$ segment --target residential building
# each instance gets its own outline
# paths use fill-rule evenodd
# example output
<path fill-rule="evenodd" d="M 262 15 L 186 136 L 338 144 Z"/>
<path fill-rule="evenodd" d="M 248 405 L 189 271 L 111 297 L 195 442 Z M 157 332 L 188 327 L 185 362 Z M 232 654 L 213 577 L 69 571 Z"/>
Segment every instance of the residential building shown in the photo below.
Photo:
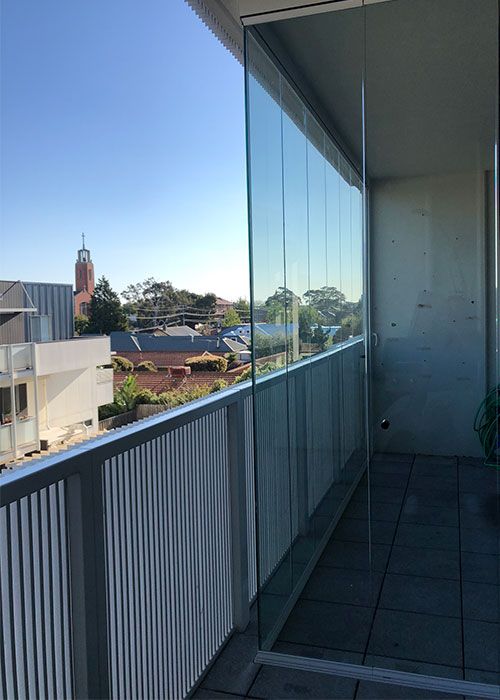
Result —
<path fill-rule="evenodd" d="M 223 315 L 230 309 L 234 307 L 234 303 L 225 299 L 217 297 L 215 304 L 215 308 L 214 310 L 215 314 L 219 314 Z"/>
<path fill-rule="evenodd" d="M 2 627 L 0 682 L 5 696 L 156 698 L 206 697 L 309 698 L 499 698 L 500 648 L 499 581 L 499 297 L 498 0 L 190 0 L 190 4 L 245 68 L 248 181 L 253 307 L 274 296 L 277 325 L 294 322 L 294 332 L 285 335 L 284 367 L 266 366 L 249 382 L 117 431 L 88 446 L 3 477 L 0 483 Z M 311 346 L 306 357 L 297 325 L 299 299 L 325 288 L 332 290 L 350 314 L 332 347 Z M 282 289 L 294 292 L 280 303 Z"/>
<path fill-rule="evenodd" d="M 85 247 L 85 236 L 82 232 L 82 246 L 77 252 L 77 259 L 75 265 L 75 282 L 74 305 L 74 316 L 80 315 L 89 316 L 90 301 L 95 287 L 95 279 L 94 266 L 91 259 L 90 250 Z"/>
<path fill-rule="evenodd" d="M 71 285 L 66 284 L 14 281 L 0 281 L 0 344 L 49 341 L 54 340 L 63 340 L 73 337 L 74 332 L 73 311 L 73 291 Z"/>
<path fill-rule="evenodd" d="M 109 337 L 73 338 L 72 289 L 70 285 L 12 282 L 0 281 L 0 343 L 0 465 L 79 433 L 87 435 L 95 434 L 98 428 L 98 407 L 113 400 L 113 386 Z"/>

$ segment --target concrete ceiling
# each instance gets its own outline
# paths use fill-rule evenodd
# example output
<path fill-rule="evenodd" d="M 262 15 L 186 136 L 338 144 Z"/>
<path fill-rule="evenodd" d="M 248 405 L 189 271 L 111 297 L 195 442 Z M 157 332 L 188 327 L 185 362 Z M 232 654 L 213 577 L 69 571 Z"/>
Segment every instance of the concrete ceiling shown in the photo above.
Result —
<path fill-rule="evenodd" d="M 491 168 L 497 115 L 498 35 L 497 0 L 393 0 L 365 7 L 278 21 L 259 25 L 259 30 L 321 116 L 338 134 L 354 158 L 360 161 L 362 153 L 361 94 L 363 56 L 364 12 L 366 23 L 366 102 L 367 166 L 370 177 L 397 177 Z"/>

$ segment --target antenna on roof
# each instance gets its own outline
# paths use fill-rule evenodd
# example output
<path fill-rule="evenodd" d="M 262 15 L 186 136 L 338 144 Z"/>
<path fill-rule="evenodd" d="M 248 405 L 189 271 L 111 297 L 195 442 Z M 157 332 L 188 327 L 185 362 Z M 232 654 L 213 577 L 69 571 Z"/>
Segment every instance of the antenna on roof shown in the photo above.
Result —
<path fill-rule="evenodd" d="M 82 249 L 85 250 L 85 235 L 83 231 L 81 235 L 82 237 Z"/>

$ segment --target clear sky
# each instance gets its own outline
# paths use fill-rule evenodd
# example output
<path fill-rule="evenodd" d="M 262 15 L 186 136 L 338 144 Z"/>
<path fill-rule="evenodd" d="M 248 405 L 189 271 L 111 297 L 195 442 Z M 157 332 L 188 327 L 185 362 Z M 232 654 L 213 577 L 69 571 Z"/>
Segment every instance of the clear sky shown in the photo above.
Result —
<path fill-rule="evenodd" d="M 74 260 L 84 230 L 98 276 L 105 274 L 116 291 L 151 276 L 200 293 L 211 291 L 230 300 L 248 293 L 243 68 L 182 0 L 1 0 L 1 145 L 0 279 L 73 282 Z"/>

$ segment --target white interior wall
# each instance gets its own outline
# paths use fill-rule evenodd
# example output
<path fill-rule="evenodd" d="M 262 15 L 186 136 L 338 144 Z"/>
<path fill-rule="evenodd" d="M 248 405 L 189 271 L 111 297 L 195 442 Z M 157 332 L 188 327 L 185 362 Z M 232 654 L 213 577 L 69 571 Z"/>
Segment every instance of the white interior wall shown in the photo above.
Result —
<path fill-rule="evenodd" d="M 486 387 L 486 350 L 487 344 L 485 282 L 485 175 L 480 173 L 470 173 L 373 181 L 370 190 L 371 232 L 372 331 L 378 335 L 378 345 L 373 352 L 373 396 L 375 449 L 396 452 L 413 452 L 444 455 L 481 455 L 480 444 L 472 428 L 476 409 L 484 396 Z M 381 430 L 380 423 L 384 417 L 390 421 L 389 430 Z"/>

